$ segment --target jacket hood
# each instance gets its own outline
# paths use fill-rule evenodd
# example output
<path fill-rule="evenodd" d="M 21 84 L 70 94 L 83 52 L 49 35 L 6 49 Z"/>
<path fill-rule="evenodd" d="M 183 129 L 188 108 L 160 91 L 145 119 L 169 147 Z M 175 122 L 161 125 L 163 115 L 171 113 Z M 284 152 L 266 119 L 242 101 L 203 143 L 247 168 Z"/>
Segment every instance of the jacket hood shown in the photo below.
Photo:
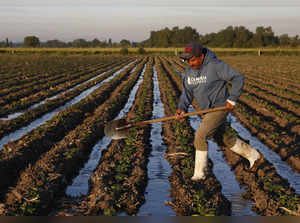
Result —
<path fill-rule="evenodd" d="M 206 49 L 206 53 L 203 63 L 203 65 L 205 65 L 212 61 L 217 59 L 216 54 L 207 48 L 204 49 Z"/>

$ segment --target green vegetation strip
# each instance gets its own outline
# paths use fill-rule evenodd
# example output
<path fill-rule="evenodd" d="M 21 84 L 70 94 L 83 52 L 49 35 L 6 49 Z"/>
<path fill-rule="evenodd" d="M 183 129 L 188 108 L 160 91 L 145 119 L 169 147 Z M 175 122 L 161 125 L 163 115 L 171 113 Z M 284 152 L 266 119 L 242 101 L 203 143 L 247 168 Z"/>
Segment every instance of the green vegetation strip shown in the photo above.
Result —
<path fill-rule="evenodd" d="M 114 118 L 117 114 L 121 107 L 123 107 L 127 101 L 129 93 L 136 82 L 143 69 L 145 62 L 145 59 L 130 76 L 111 93 L 109 99 L 99 106 L 95 111 L 93 115 L 85 119 L 82 124 L 78 126 L 59 142 L 49 151 L 42 156 L 33 166 L 26 169 L 22 174 L 17 185 L 11 192 L 6 195 L 7 199 L 5 202 L 8 215 L 48 215 L 58 199 L 64 195 L 65 188 L 72 182 L 72 180 L 87 160 L 93 146 L 104 134 L 104 123 Z M 91 100 L 97 100 L 97 97 Z"/>
<path fill-rule="evenodd" d="M 19 140 L 6 144 L 0 152 L 0 170 L 1 176 L 4 176 L 6 180 L 0 182 L 0 188 L 3 189 L 12 184 L 18 177 L 19 172 L 31 163 L 35 162 L 43 153 L 48 151 L 54 144 L 63 138 L 66 134 L 77 126 L 87 117 L 92 115 L 95 109 L 106 100 L 108 99 L 115 88 L 125 80 L 130 72 L 140 61 L 139 61 L 132 64 L 112 80 L 104 84 L 101 88 L 97 89 L 88 96 L 79 102 L 60 112 L 44 124 L 28 133 Z"/>

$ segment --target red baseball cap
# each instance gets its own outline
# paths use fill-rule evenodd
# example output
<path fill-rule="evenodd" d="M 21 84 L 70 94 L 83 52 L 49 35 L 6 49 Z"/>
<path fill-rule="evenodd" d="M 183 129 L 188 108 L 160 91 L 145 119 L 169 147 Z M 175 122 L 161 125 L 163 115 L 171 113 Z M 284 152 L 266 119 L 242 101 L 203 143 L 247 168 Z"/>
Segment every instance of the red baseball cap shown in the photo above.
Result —
<path fill-rule="evenodd" d="M 187 60 L 194 56 L 198 56 L 199 57 L 203 54 L 203 50 L 204 48 L 198 43 L 193 43 L 189 44 L 189 45 L 185 47 L 184 51 L 185 52 L 181 54 L 178 56 L 182 59 Z"/>

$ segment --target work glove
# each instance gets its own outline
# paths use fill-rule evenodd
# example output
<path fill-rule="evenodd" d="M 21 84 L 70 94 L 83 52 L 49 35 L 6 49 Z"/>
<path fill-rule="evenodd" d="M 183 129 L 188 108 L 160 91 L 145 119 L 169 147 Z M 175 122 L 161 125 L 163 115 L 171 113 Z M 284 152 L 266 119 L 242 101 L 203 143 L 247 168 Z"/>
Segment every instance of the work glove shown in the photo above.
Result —
<path fill-rule="evenodd" d="M 226 108 L 228 111 L 232 111 L 235 107 L 235 102 L 230 101 L 230 103 L 227 99 L 226 104 Z"/>
<path fill-rule="evenodd" d="M 175 120 L 180 120 L 184 118 L 183 115 L 184 114 L 186 113 L 180 109 L 177 109 L 175 115 Z"/>

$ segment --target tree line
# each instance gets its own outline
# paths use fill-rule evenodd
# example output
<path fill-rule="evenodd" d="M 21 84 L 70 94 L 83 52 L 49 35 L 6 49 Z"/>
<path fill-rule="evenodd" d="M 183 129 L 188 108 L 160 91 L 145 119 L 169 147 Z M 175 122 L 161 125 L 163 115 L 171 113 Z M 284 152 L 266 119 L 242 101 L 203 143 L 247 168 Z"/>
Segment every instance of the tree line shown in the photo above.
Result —
<path fill-rule="evenodd" d="M 279 36 L 276 36 L 273 31 L 271 26 L 266 27 L 260 26 L 256 28 L 255 32 L 252 32 L 243 26 L 235 26 L 237 27 L 230 26 L 215 33 L 211 33 L 203 35 L 199 34 L 197 30 L 189 26 L 187 26 L 181 29 L 177 26 L 170 29 L 166 27 L 166 28 L 156 31 L 151 31 L 149 39 L 139 42 L 134 42 L 124 39 L 117 43 L 110 39 L 103 41 L 101 41 L 96 38 L 91 41 L 86 40 L 82 38 L 74 40 L 70 42 L 66 42 L 55 39 L 44 42 L 40 42 L 39 38 L 35 36 L 28 36 L 24 38 L 24 43 L 18 46 L 31 47 L 50 47 L 60 48 L 71 47 L 78 48 L 99 47 L 103 48 L 108 47 L 182 47 L 191 42 L 199 41 L 202 45 L 210 47 L 235 48 L 247 48 L 270 47 L 276 47 L 280 46 L 285 47 L 296 47 L 300 46 L 300 40 L 298 35 L 292 37 L 287 34 L 283 34 Z M 15 45 L 7 39 L 4 41 L 0 42 L 0 47 L 12 47 Z"/>
<path fill-rule="evenodd" d="M 246 48 L 269 47 L 283 46 L 284 47 L 295 47 L 300 46 L 300 40 L 298 35 L 291 37 L 287 34 L 283 34 L 279 36 L 275 35 L 271 27 L 265 27 L 261 26 L 257 27 L 255 33 L 252 32 L 243 26 L 235 26 L 237 27 L 230 26 L 215 33 L 211 33 L 203 35 L 199 34 L 194 28 L 187 26 L 181 29 L 177 26 L 171 29 L 167 28 L 157 31 L 151 31 L 150 38 L 140 43 L 145 47 L 182 47 L 191 42 L 197 41 L 201 43 L 202 45 L 210 47 L 233 48 Z"/>

